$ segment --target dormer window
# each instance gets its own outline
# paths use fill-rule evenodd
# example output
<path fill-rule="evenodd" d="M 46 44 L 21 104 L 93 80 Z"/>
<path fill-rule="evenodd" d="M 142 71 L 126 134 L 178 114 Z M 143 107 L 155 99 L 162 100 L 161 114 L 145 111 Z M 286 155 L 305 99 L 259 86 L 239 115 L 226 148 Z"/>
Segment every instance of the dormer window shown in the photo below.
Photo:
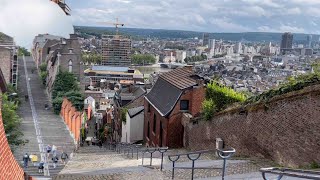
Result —
<path fill-rule="evenodd" d="M 69 53 L 73 53 L 73 49 L 69 49 Z"/>

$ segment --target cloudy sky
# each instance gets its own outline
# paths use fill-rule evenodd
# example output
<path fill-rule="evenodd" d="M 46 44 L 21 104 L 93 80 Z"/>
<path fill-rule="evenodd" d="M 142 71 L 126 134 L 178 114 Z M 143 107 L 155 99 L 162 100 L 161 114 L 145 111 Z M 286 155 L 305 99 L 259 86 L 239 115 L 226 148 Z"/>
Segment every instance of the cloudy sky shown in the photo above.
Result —
<path fill-rule="evenodd" d="M 30 38 L 39 33 L 51 33 L 65 36 L 72 31 L 72 25 L 104 26 L 101 22 L 113 22 L 116 17 L 128 27 L 173 29 L 214 32 L 246 32 L 250 31 L 269 32 L 283 32 L 287 31 L 301 33 L 305 33 L 320 34 L 320 0 L 65 0 L 69 5 L 72 10 L 72 17 L 66 17 L 60 9 L 48 0 L 31 0 L 27 1 L 17 0 L 0 0 L 0 30 L 15 37 L 18 42 L 24 45 L 31 41 Z"/>

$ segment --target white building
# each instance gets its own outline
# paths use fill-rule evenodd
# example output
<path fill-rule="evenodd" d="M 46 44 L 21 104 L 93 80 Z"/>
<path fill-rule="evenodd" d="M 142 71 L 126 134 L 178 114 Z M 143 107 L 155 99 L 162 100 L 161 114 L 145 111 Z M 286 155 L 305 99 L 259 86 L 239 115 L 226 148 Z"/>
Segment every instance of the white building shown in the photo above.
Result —
<path fill-rule="evenodd" d="M 142 141 L 143 140 L 144 124 L 144 106 L 140 106 L 140 107 L 129 109 L 126 115 L 126 122 L 122 122 L 122 133 L 121 142 L 132 143 L 134 143 L 138 141 Z"/>
<path fill-rule="evenodd" d="M 182 50 L 177 50 L 176 53 L 176 61 L 181 62 L 183 63 L 185 58 L 187 57 L 187 52 Z"/>
<path fill-rule="evenodd" d="M 84 105 L 86 106 L 90 106 L 92 108 L 92 112 L 95 113 L 96 112 L 95 105 L 95 99 L 92 97 L 91 96 L 87 97 L 84 101 Z"/>

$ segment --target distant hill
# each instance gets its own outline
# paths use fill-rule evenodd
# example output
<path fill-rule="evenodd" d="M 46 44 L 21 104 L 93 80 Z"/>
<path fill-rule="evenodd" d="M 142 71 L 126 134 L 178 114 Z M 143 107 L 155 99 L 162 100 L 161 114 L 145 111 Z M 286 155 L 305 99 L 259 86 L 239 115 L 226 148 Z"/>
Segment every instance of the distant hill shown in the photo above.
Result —
<path fill-rule="evenodd" d="M 193 38 L 195 37 L 202 38 L 203 32 L 176 30 L 151 29 L 130 28 L 121 28 L 120 30 L 121 34 L 144 38 L 147 37 L 154 37 L 163 39 L 168 38 Z M 255 32 L 245 32 L 243 33 L 210 33 L 210 38 L 215 39 L 221 39 L 229 41 L 233 41 L 256 42 L 280 42 L 282 33 Z M 99 36 L 104 33 L 110 34 L 114 34 L 115 28 L 109 27 L 97 27 L 79 26 L 75 26 L 75 31 L 82 34 L 86 34 L 95 35 Z M 298 43 L 302 43 L 306 42 L 307 34 L 302 34 L 294 33 L 294 42 Z M 320 36 L 318 35 L 313 35 L 313 41 L 318 41 Z"/>

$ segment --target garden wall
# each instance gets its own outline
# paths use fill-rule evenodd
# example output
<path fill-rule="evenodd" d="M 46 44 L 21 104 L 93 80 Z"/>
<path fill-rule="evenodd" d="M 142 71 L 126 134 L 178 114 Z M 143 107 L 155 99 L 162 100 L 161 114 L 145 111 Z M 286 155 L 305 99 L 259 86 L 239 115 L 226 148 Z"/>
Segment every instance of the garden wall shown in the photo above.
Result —
<path fill-rule="evenodd" d="M 24 172 L 15 159 L 8 144 L 4 128 L 2 119 L 1 108 L 0 109 L 0 180 L 23 180 L 24 178 Z M 1 98 L 0 100 L 0 108 L 1 106 Z M 0 90 L 0 96 L 1 94 L 1 88 Z"/>
<path fill-rule="evenodd" d="M 83 113 L 76 110 L 75 107 L 73 107 L 72 103 L 66 98 L 64 98 L 62 105 L 60 114 L 63 119 L 65 123 L 68 127 L 71 134 L 74 138 L 76 142 L 76 143 L 80 142 L 80 134 L 81 124 L 83 116 Z"/>
<path fill-rule="evenodd" d="M 268 103 L 259 103 L 243 108 L 233 108 L 219 113 L 210 121 L 198 121 L 190 120 L 185 116 L 183 120 L 185 127 L 185 146 L 193 150 L 209 149 L 215 149 L 215 138 L 222 138 L 226 147 L 235 147 L 238 156 L 262 156 L 273 160 L 281 165 L 293 167 L 305 166 L 309 165 L 314 161 L 320 164 L 320 155 L 318 152 L 320 148 L 320 85 L 306 87 L 302 90 L 285 94 L 271 99 Z"/>

